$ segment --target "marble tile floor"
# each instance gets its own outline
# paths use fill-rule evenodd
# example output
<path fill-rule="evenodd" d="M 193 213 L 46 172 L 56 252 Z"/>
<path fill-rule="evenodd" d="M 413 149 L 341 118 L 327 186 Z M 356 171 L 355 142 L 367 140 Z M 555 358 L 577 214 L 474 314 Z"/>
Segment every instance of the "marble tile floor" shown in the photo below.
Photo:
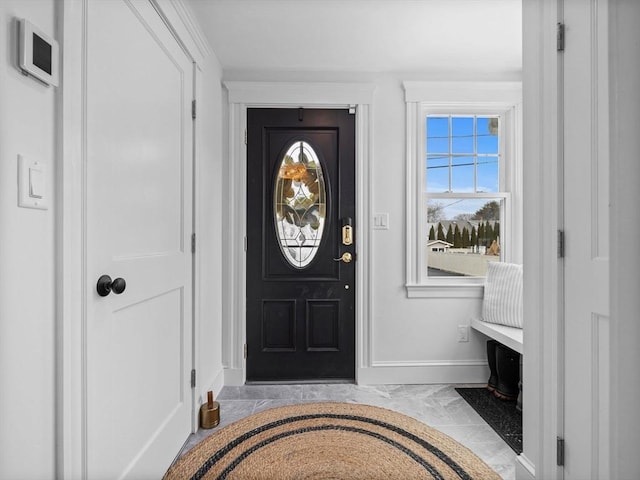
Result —
<path fill-rule="evenodd" d="M 259 411 L 286 405 L 326 401 L 360 403 L 383 407 L 403 413 L 439 430 L 453 438 L 474 452 L 506 480 L 515 480 L 515 453 L 462 398 L 455 390 L 458 385 L 390 385 L 362 386 L 351 384 L 303 384 L 301 385 L 247 385 L 239 387 L 224 387 L 216 399 L 220 404 L 221 421 L 218 427 L 206 430 L 202 429 L 191 435 L 180 453 L 181 456 L 200 441 L 226 425 Z"/>

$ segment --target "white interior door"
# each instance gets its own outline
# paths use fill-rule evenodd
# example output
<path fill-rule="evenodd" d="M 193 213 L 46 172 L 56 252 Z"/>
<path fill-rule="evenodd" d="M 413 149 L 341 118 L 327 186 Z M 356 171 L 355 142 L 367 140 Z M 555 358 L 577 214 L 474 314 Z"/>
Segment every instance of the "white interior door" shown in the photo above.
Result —
<path fill-rule="evenodd" d="M 192 366 L 192 270 L 190 240 L 192 229 L 192 136 L 191 101 L 193 97 L 192 64 L 149 1 L 143 0 L 92 0 L 87 2 L 86 99 L 86 185 L 87 191 L 86 224 L 87 289 L 86 360 L 86 439 L 88 479 L 160 479 L 190 433 L 192 404 L 190 373 Z M 104 274 L 127 281 L 124 293 L 98 296 L 96 280 Z"/>
<path fill-rule="evenodd" d="M 566 247 L 565 264 L 564 399 L 565 479 L 603 479 L 609 477 L 609 287 L 609 190 L 608 67 L 607 0 L 564 0 L 564 22 L 566 26 L 566 46 L 562 58 L 564 73 L 564 198 Z"/>

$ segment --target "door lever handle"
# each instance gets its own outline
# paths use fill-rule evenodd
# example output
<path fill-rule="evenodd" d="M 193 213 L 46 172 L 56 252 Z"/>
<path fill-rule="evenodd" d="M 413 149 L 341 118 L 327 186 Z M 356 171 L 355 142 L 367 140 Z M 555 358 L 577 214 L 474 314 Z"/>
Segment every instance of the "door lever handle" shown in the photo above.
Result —
<path fill-rule="evenodd" d="M 341 257 L 337 258 L 332 259 L 337 262 L 341 261 L 345 263 L 350 263 L 353 259 L 352 253 L 346 252 L 344 253 L 343 253 Z"/>

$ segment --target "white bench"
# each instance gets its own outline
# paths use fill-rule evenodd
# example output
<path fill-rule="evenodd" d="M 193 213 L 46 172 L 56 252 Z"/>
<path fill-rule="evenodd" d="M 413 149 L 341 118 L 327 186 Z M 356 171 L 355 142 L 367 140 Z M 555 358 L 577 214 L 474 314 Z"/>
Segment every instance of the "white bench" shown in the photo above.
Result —
<path fill-rule="evenodd" d="M 514 350 L 522 355 L 523 353 L 523 330 L 524 329 L 486 322 L 476 318 L 472 318 L 470 324 L 473 329 L 484 334 L 485 335 Z"/>

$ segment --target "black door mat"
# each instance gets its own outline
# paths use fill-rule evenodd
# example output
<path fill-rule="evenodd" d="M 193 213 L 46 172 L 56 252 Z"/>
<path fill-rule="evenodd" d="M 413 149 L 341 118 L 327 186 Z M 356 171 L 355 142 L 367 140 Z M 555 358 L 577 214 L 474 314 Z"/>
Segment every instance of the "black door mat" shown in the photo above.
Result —
<path fill-rule="evenodd" d="M 516 401 L 505 401 L 497 398 L 485 388 L 456 388 L 456 390 L 469 404 L 514 451 L 518 454 L 522 453 L 522 414 L 516 409 Z"/>

